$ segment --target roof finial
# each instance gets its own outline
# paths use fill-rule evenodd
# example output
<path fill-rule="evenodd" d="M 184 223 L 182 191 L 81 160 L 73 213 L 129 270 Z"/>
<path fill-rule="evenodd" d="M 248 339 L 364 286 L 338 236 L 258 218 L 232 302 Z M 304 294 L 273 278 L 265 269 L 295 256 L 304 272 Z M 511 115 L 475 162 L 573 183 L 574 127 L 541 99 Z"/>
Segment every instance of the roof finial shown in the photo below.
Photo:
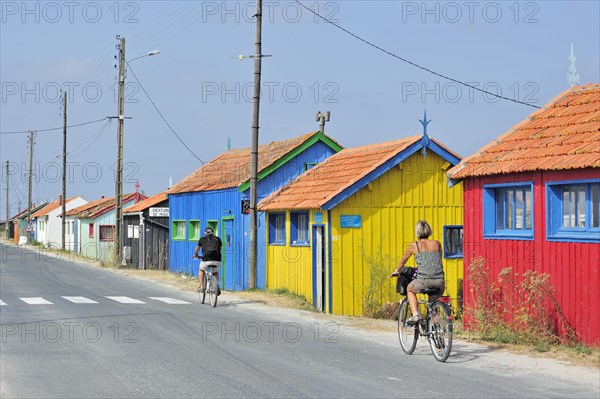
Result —
<path fill-rule="evenodd" d="M 419 120 L 423 126 L 423 135 L 427 135 L 427 126 L 431 121 L 432 120 L 427 120 L 426 112 L 426 108 L 424 112 L 424 116 L 423 120 Z"/>
<path fill-rule="evenodd" d="M 577 71 L 575 65 L 576 58 L 574 54 L 573 44 L 571 42 L 571 52 L 569 58 L 568 58 L 571 63 L 569 67 L 569 71 L 567 75 L 567 82 L 571 88 L 572 87 L 580 84 L 579 81 L 579 74 L 577 74 Z"/>
<path fill-rule="evenodd" d="M 424 112 L 424 116 L 423 120 L 419 120 L 421 123 L 423 127 L 423 133 L 421 137 L 421 142 L 423 149 L 423 156 L 426 156 L 427 146 L 428 146 L 430 142 L 430 138 L 427 134 L 427 126 L 431 121 L 432 120 L 427 120 L 426 112 L 426 108 Z"/>
<path fill-rule="evenodd" d="M 136 193 L 140 193 L 139 192 L 140 185 L 138 180 L 135 185 Z"/>
<path fill-rule="evenodd" d="M 228 137 L 227 144 L 227 150 L 231 150 L 232 142 L 231 144 L 231 139 L 232 138 Z"/>

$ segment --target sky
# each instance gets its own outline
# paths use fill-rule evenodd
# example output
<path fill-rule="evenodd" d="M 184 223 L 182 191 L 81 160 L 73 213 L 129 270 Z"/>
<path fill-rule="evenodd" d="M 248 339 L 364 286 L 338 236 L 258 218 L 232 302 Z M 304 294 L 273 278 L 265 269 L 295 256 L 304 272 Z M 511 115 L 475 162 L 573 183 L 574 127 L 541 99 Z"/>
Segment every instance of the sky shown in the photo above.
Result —
<path fill-rule="evenodd" d="M 102 120 L 68 129 L 67 197 L 78 195 L 88 200 L 115 195 L 114 177 L 117 154 L 117 122 L 109 117 L 117 116 L 117 34 L 126 39 L 126 59 L 131 61 L 126 80 L 124 144 L 124 192 L 134 192 L 137 181 L 146 195 L 158 194 L 225 150 L 251 146 L 253 61 L 237 56 L 254 54 L 255 1 L 0 1 L 1 14 L 0 35 L 0 152 L 1 172 L 0 219 L 6 216 L 6 161 L 9 167 L 9 203 L 11 216 L 27 206 L 29 158 L 28 134 L 15 132 L 60 128 L 35 134 L 32 198 L 34 203 L 56 199 L 61 192 L 63 106 L 60 92 L 67 91 L 67 117 L 69 126 Z M 476 91 L 455 81 L 540 107 L 568 88 L 569 53 L 573 43 L 580 84 L 600 82 L 600 14 L 599 1 L 300 1 L 307 7 L 380 49 L 375 48 L 322 20 L 293 1 L 263 1 L 262 49 L 263 57 L 259 144 L 278 141 L 317 130 L 316 111 L 331 111 L 331 119 L 326 125 L 326 133 L 345 148 L 387 141 L 422 133 L 421 120 L 426 109 L 429 120 L 428 133 L 461 156 L 468 156 L 534 112 L 536 108 Z M 159 55 L 135 59 L 157 48 Z"/>

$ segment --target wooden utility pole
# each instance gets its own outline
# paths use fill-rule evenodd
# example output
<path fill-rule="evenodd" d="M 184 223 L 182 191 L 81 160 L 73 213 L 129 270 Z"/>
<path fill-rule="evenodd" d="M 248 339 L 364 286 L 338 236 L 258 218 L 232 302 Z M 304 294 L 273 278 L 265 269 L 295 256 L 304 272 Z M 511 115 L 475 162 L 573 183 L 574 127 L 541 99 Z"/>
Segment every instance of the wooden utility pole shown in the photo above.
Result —
<path fill-rule="evenodd" d="M 65 232 L 66 222 L 66 170 L 67 144 L 67 93 L 65 90 L 63 101 L 63 150 L 62 185 L 62 239 L 62 249 L 65 250 L 66 248 L 65 238 L 66 230 Z"/>
<path fill-rule="evenodd" d="M 256 17 L 255 49 L 254 60 L 254 84 L 253 107 L 252 142 L 250 166 L 251 177 L 250 178 L 250 214 L 251 218 L 250 229 L 250 243 L 248 288 L 252 289 L 256 287 L 257 255 L 257 209 L 258 155 L 259 119 L 260 99 L 261 70 L 262 52 L 261 45 L 262 23 L 262 0 L 257 0 L 256 4 L 257 8 Z"/>
<path fill-rule="evenodd" d="M 116 212 L 115 239 L 115 261 L 120 265 L 121 255 L 122 211 L 122 186 L 123 164 L 123 144 L 124 122 L 124 94 L 125 72 L 125 38 L 121 36 L 119 48 L 119 71 L 118 104 L 118 123 L 117 150 L 116 185 L 116 192 L 115 196 L 116 202 L 115 208 Z"/>
<path fill-rule="evenodd" d="M 6 223 L 5 227 L 6 233 L 5 239 L 6 238 L 10 238 L 9 235 L 9 230 L 10 232 L 9 225 L 10 214 L 9 197 L 9 161 L 6 161 L 6 219 L 5 217 Z"/>
<path fill-rule="evenodd" d="M 34 132 L 30 130 L 29 137 L 29 166 L 28 189 L 28 203 L 27 220 L 26 235 L 29 243 L 31 242 L 32 236 L 30 229 L 31 227 L 31 220 L 32 198 L 32 182 L 33 160 L 34 133 Z"/>
<path fill-rule="evenodd" d="M 322 113 L 319 110 L 316 115 L 316 121 L 319 122 L 319 130 L 321 133 L 325 133 L 325 123 L 329 121 L 330 121 L 330 111 L 329 111 Z"/>

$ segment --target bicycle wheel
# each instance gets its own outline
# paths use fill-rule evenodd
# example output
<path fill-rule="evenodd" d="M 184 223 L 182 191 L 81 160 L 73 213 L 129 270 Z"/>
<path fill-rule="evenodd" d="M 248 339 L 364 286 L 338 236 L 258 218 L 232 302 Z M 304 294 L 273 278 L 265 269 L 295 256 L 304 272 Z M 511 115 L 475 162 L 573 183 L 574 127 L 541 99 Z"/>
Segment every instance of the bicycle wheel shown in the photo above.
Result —
<path fill-rule="evenodd" d="M 205 304 L 206 292 L 208 289 L 207 278 L 207 274 L 205 274 L 204 281 L 204 288 L 205 286 L 204 292 L 200 292 L 199 295 L 201 304 Z"/>
<path fill-rule="evenodd" d="M 215 277 L 211 275 L 208 287 L 209 287 L 208 291 L 210 302 L 213 307 L 216 307 L 218 294 L 218 283 Z"/>
<path fill-rule="evenodd" d="M 398 332 L 400 344 L 403 351 L 407 354 L 412 354 L 415 350 L 418 337 L 418 329 L 417 324 L 407 324 L 405 321 L 411 317 L 411 312 L 409 304 L 406 298 L 401 302 L 399 309 L 398 326 Z"/>
<path fill-rule="evenodd" d="M 432 305 L 432 312 L 430 316 L 431 334 L 429 341 L 432 353 L 435 359 L 441 362 L 445 362 L 449 357 L 452 345 L 453 333 L 453 323 L 450 308 L 441 302 L 437 302 Z"/>

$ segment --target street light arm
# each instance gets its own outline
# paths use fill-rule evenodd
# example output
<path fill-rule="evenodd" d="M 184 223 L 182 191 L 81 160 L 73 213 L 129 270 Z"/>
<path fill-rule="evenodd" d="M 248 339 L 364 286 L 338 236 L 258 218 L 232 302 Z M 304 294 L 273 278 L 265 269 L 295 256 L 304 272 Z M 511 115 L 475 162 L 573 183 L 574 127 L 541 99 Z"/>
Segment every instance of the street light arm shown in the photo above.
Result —
<path fill-rule="evenodd" d="M 127 64 L 135 60 L 149 56 L 153 56 L 159 54 L 160 54 L 160 50 L 156 49 L 156 50 L 149 51 L 149 52 L 140 56 L 139 56 L 127 61 Z"/>

